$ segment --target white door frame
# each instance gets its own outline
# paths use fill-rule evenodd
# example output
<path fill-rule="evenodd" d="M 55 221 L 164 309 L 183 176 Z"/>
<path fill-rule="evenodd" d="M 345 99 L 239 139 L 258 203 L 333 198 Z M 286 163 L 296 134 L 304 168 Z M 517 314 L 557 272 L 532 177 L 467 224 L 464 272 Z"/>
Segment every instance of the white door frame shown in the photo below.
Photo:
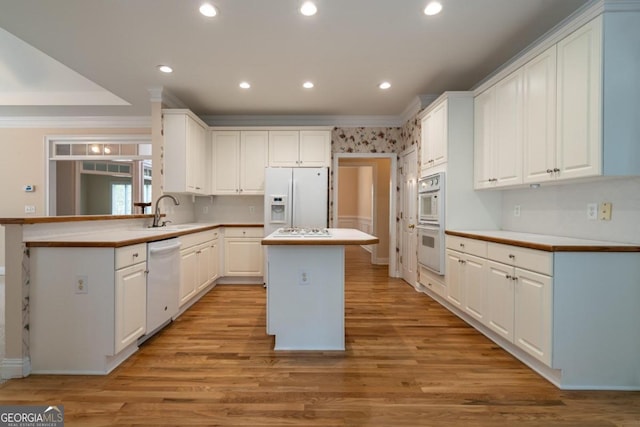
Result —
<path fill-rule="evenodd" d="M 333 172 L 332 187 L 332 198 L 333 204 L 332 213 L 333 223 L 337 222 L 338 216 L 338 200 L 337 200 L 339 160 L 347 158 L 354 159 L 354 158 L 369 159 L 388 159 L 391 161 L 390 168 L 390 177 L 391 181 L 390 185 L 389 218 L 389 277 L 400 277 L 396 257 L 397 234 L 396 231 L 396 199 L 397 171 L 397 154 L 393 153 L 333 153 L 332 172 Z"/>

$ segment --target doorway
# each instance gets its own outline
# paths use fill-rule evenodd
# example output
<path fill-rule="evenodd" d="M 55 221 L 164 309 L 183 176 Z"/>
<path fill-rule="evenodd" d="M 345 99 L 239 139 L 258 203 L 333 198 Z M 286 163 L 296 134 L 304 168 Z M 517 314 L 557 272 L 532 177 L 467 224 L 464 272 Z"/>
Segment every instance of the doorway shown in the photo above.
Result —
<path fill-rule="evenodd" d="M 64 136 L 48 137 L 46 142 L 47 156 L 47 189 L 46 196 L 47 215 L 124 215 L 144 212 L 134 210 L 134 203 L 151 203 L 151 180 L 152 176 L 151 143 L 150 135 L 107 135 L 105 136 Z"/>
<path fill-rule="evenodd" d="M 389 276 L 398 277 L 396 254 L 396 225 L 395 221 L 396 203 L 396 154 L 360 153 L 334 153 L 333 174 L 332 227 L 355 228 L 378 237 L 381 242 L 366 249 L 370 251 L 372 264 L 379 264 L 388 265 Z"/>

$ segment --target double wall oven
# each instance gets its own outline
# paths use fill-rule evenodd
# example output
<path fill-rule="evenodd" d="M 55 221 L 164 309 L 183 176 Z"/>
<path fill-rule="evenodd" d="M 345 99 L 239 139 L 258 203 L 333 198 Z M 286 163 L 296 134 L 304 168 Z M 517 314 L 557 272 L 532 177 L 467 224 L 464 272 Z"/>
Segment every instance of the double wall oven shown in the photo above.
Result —
<path fill-rule="evenodd" d="M 444 172 L 424 177 L 419 179 L 418 184 L 418 244 L 418 258 L 419 264 L 440 275 L 444 275 L 445 256 L 444 233 L 444 198 L 445 174 Z"/>

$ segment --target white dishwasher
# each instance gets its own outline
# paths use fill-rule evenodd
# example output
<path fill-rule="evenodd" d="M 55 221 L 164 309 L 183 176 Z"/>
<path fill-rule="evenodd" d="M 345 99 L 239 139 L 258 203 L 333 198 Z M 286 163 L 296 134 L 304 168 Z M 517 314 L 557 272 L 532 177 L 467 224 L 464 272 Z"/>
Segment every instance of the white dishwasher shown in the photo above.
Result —
<path fill-rule="evenodd" d="M 145 341 L 171 321 L 172 317 L 178 313 L 179 286 L 180 274 L 180 251 L 181 243 L 178 237 L 164 240 L 147 243 L 147 305 L 146 326 L 147 334 L 139 339 L 139 343 Z"/>

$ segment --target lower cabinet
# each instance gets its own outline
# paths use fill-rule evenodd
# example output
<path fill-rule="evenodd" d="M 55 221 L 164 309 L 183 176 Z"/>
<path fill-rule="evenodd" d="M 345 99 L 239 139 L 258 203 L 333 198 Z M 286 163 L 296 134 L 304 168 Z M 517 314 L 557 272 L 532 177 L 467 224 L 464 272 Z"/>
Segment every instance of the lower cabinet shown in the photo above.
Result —
<path fill-rule="evenodd" d="M 218 254 L 218 230 L 213 230 L 196 233 L 181 237 L 182 247 L 180 252 L 181 262 L 180 268 L 179 305 L 181 307 L 191 300 L 202 290 L 217 278 L 219 269 L 218 265 L 219 261 Z"/>
<path fill-rule="evenodd" d="M 535 250 L 451 236 L 447 236 L 447 253 L 446 298 L 448 302 L 483 324 L 504 339 L 512 343 L 547 365 L 551 367 L 552 337 L 552 280 L 553 259 L 551 253 Z"/>
<path fill-rule="evenodd" d="M 115 276 L 115 353 L 118 353 L 130 344 L 136 342 L 138 338 L 144 334 L 146 330 L 146 303 L 147 299 L 146 290 L 146 262 L 142 262 L 137 264 L 117 270 Z"/>
<path fill-rule="evenodd" d="M 263 228 L 257 227 L 229 227 L 225 229 L 224 250 L 224 276 L 263 276 L 264 261 L 263 260 L 263 250 L 261 242 L 263 238 Z"/>

